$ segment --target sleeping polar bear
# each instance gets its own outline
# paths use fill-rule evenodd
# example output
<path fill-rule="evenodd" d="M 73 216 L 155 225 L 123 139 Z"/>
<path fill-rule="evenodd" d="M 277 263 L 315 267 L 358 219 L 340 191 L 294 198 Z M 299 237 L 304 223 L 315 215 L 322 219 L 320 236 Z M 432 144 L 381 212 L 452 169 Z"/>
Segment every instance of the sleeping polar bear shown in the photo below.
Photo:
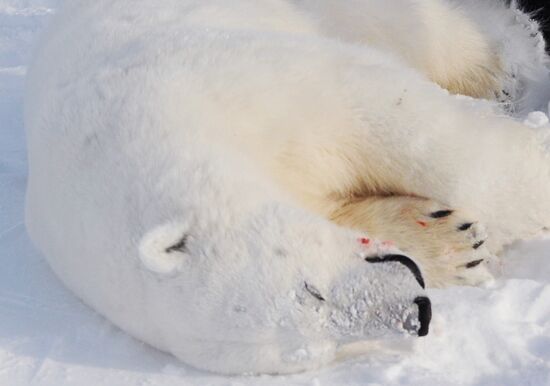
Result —
<path fill-rule="evenodd" d="M 45 39 L 29 74 L 26 117 L 30 169 L 27 200 L 27 224 L 30 235 L 64 283 L 83 300 L 130 334 L 199 368 L 228 373 L 253 372 L 285 373 L 318 367 L 330 361 L 345 343 L 394 334 L 426 335 L 430 320 L 430 302 L 423 287 L 481 283 L 490 279 L 489 262 L 510 241 L 533 236 L 550 225 L 550 161 L 545 149 L 545 132 L 532 130 L 505 115 L 501 107 L 518 116 L 535 108 L 549 90 L 544 45 L 535 23 L 522 13 L 497 1 L 407 0 L 186 0 L 75 0 L 66 3 Z M 497 100 L 483 102 L 455 94 Z"/>

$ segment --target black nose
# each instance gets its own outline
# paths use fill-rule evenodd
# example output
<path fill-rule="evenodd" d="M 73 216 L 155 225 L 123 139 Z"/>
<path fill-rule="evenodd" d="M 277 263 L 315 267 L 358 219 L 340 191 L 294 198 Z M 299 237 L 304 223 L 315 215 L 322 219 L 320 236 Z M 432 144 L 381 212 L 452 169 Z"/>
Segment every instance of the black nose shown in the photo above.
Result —
<path fill-rule="evenodd" d="M 411 271 L 418 283 L 422 288 L 425 288 L 425 283 L 423 277 L 419 268 L 417 264 L 413 260 L 406 256 L 402 255 L 397 255 L 394 254 L 390 255 L 386 255 L 382 257 L 369 257 L 365 258 L 366 261 L 371 263 L 392 262 L 398 262 L 404 265 Z"/>
<path fill-rule="evenodd" d="M 429 327 L 432 316 L 431 301 L 426 297 L 418 297 L 413 301 L 418 307 L 418 317 L 420 325 L 418 332 L 418 336 L 423 337 L 421 336 L 426 336 L 429 332 Z"/>

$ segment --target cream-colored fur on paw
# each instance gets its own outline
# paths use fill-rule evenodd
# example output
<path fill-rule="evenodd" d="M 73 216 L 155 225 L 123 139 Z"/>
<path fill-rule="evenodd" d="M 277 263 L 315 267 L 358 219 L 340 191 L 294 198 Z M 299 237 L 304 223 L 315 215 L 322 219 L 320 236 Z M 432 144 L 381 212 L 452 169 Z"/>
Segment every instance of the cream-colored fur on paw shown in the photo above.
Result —
<path fill-rule="evenodd" d="M 488 264 L 496 259 L 483 245 L 488 236 L 483 225 L 473 220 L 459 211 L 451 209 L 432 200 L 406 196 L 391 196 L 389 197 L 371 197 L 350 202 L 344 205 L 333 214 L 332 219 L 340 225 L 365 231 L 374 237 L 390 241 L 419 261 L 423 269 L 428 286 L 441 287 L 456 284 L 477 285 L 493 279 L 488 269 Z"/>

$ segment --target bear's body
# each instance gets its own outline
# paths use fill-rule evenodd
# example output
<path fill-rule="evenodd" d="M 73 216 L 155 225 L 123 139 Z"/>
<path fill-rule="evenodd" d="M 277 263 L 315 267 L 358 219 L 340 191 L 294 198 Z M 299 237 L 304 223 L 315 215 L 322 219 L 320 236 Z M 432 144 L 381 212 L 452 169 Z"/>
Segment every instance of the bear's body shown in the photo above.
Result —
<path fill-rule="evenodd" d="M 501 13 L 500 23 L 513 25 L 513 11 L 491 1 L 484 8 L 467 1 L 358 0 L 349 2 L 293 0 L 178 1 L 70 1 L 54 22 L 30 73 L 26 112 L 30 172 L 27 201 L 27 223 L 30 234 L 60 278 L 87 303 L 131 334 L 196 366 L 220 372 L 288 372 L 312 368 L 332 360 L 340 344 L 396 330 L 425 335 L 429 321 L 429 303 L 421 286 L 457 283 L 474 284 L 489 278 L 486 262 L 508 242 L 533 235 L 550 225 L 550 161 L 543 147 L 543 136 L 500 114 L 490 103 L 452 96 L 433 81 L 454 92 L 487 97 L 513 86 L 509 103 L 522 111 L 532 108 L 546 90 L 545 57 L 535 48 L 515 57 L 489 33 L 482 30 L 468 13 L 473 8 Z M 392 245 L 374 240 L 389 237 L 422 265 L 424 278 L 413 261 Z M 513 34 L 513 42 L 535 41 L 519 32 Z"/>

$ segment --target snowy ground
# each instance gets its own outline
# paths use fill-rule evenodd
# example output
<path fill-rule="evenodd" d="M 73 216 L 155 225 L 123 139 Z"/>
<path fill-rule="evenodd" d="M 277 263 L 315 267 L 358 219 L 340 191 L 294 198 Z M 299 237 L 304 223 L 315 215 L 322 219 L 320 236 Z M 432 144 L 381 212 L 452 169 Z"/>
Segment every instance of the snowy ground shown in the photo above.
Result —
<path fill-rule="evenodd" d="M 23 205 L 26 180 L 26 162 L 22 112 L 22 101 L 26 67 L 32 45 L 55 8 L 57 0 L 0 0 L 0 386 L 41 385 L 125 386 L 130 385 L 391 385 L 550 385 L 550 239 L 517 244 L 505 255 L 505 276 L 489 288 L 454 288 L 446 290 L 431 291 L 435 315 L 431 335 L 422 339 L 413 339 L 377 348 L 370 355 L 344 360 L 320 371 L 291 376 L 221 377 L 195 370 L 129 337 L 82 304 L 58 282 L 40 255 L 31 245 L 23 224 Z"/>

